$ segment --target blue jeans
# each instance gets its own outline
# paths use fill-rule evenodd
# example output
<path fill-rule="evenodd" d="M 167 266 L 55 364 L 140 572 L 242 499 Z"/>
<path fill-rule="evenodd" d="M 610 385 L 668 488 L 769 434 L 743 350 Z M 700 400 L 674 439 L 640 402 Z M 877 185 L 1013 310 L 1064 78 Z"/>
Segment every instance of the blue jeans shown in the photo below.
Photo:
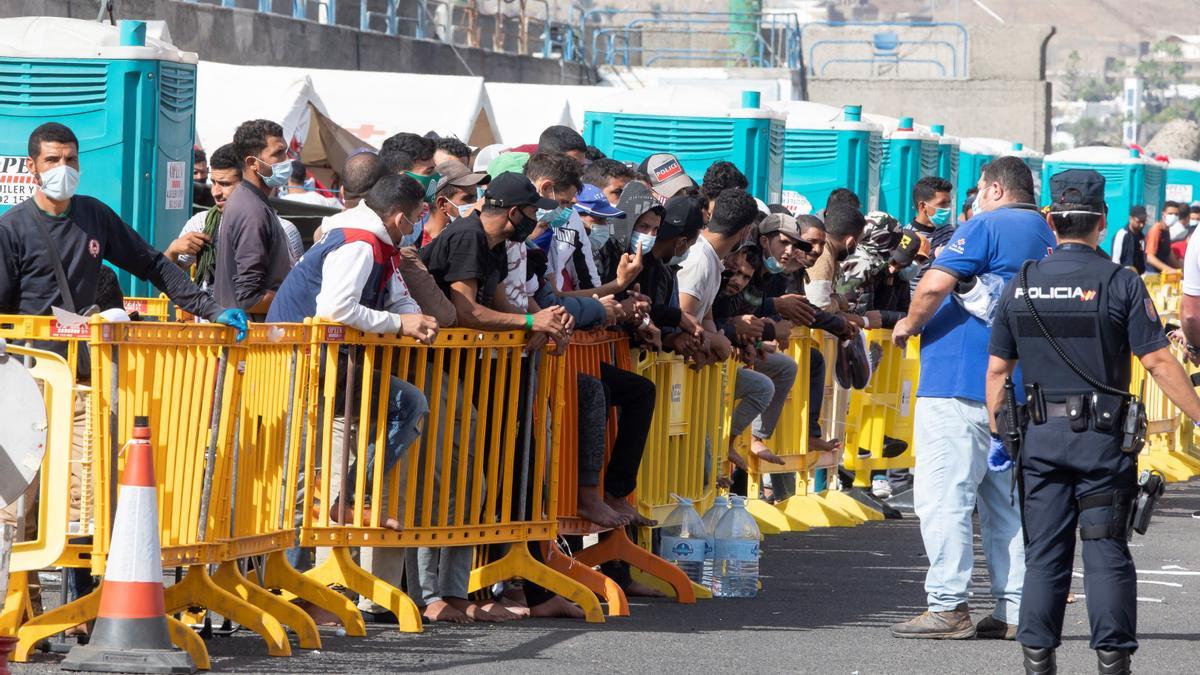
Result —
<path fill-rule="evenodd" d="M 408 447 L 420 434 L 422 421 L 429 410 L 427 399 L 420 389 L 408 382 L 391 376 L 387 402 L 386 433 L 386 447 L 384 457 L 384 475 L 387 476 Z M 371 480 L 375 458 L 375 430 L 371 428 L 369 432 L 371 440 L 367 446 L 366 481 Z M 352 473 L 347 475 L 347 485 L 342 487 L 348 504 L 355 494 L 355 483 Z M 372 421 L 375 417 L 373 409 L 370 414 Z M 372 401 L 372 408 L 378 403 Z"/>
<path fill-rule="evenodd" d="M 1010 624 L 1017 624 L 1025 570 L 1024 550 L 1018 505 L 1012 471 L 996 473 L 987 471 L 986 461 L 990 440 L 988 416 L 985 404 L 965 399 L 917 397 L 915 413 L 914 445 L 916 457 L 914 476 L 914 505 L 929 563 L 925 586 L 930 611 L 949 611 L 967 602 L 973 564 L 973 534 L 972 511 L 978 506 L 983 547 L 991 583 L 991 592 L 996 599 L 995 618 Z"/>

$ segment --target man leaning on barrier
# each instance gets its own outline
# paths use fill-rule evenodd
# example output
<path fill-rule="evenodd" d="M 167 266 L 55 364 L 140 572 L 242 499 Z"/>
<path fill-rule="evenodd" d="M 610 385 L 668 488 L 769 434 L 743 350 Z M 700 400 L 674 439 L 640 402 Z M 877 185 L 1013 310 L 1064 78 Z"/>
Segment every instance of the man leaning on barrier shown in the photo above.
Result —
<path fill-rule="evenodd" d="M 99 270 L 105 260 L 154 285 L 180 307 L 206 319 L 234 327 L 242 340 L 247 327 L 246 315 L 239 309 L 222 309 L 188 279 L 186 274 L 150 245 L 103 202 L 90 196 L 76 195 L 80 177 L 79 143 L 73 132 L 61 123 L 49 122 L 37 127 L 29 137 L 28 168 L 38 185 L 35 194 L 0 217 L 0 313 L 50 315 L 52 306 L 83 314 L 94 304 Z"/>
<path fill-rule="evenodd" d="M 1023 645 L 1025 673 L 1055 674 L 1055 650 L 1060 645 L 1065 607 L 1073 576 L 1076 523 L 1081 541 L 1092 648 L 1097 650 L 1099 673 L 1111 675 L 1129 674 L 1131 654 L 1136 648 L 1137 577 L 1128 543 L 1131 527 L 1144 534 L 1151 506 L 1142 507 L 1136 461 L 1144 437 L 1145 417 L 1138 398 L 1130 395 L 1131 354 L 1137 357 L 1168 398 L 1193 420 L 1200 419 L 1200 402 L 1180 363 L 1175 359 L 1153 303 L 1137 274 L 1096 253 L 1105 228 L 1105 179 L 1096 171 L 1072 169 L 1051 177 L 1052 205 L 1047 219 L 1060 242 L 1052 254 L 1041 261 L 1026 263 L 1002 291 L 991 336 L 986 398 L 994 432 L 988 470 L 1008 476 L 1016 458 L 1026 537 L 1026 571 L 1017 640 Z M 1019 411 L 1012 402 L 1002 411 L 1001 403 L 1017 363 L 1023 367 L 1028 422 L 1021 442 Z M 1147 471 L 1145 484 L 1155 482 Z M 998 431 L 1009 437 L 1002 444 Z M 1012 459 L 1008 449 L 1020 450 Z"/>
<path fill-rule="evenodd" d="M 334 321 L 365 332 L 399 334 L 429 344 L 437 337 L 438 321 L 421 313 L 396 268 L 396 247 L 404 236 L 413 231 L 413 223 L 422 209 L 425 190 L 413 177 L 386 176 L 378 181 L 358 206 L 328 219 L 323 239 L 313 246 L 280 286 L 268 313 L 268 322 L 299 323 L 310 317 Z M 391 377 L 388 397 L 387 436 L 384 463 L 385 476 L 419 434 L 419 425 L 429 406 L 421 389 L 396 377 Z M 351 522 L 354 485 L 352 480 L 331 505 L 331 517 L 340 523 Z M 375 446 L 369 443 L 367 476 L 372 475 Z M 400 522 L 386 517 L 381 524 L 391 529 L 400 529 Z"/>

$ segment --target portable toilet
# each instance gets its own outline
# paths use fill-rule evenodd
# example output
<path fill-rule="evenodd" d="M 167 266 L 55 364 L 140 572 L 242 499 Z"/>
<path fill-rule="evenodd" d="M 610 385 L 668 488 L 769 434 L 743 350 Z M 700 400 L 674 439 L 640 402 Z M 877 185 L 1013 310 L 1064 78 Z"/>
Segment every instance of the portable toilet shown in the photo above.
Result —
<path fill-rule="evenodd" d="M 955 185 L 957 198 L 960 205 L 965 204 L 967 192 L 976 186 L 981 175 L 983 167 L 998 156 L 986 141 L 990 140 L 974 137 L 961 139 L 959 159 L 958 180 Z"/>
<path fill-rule="evenodd" d="M 78 193 L 100 199 L 160 251 L 176 238 L 191 213 L 196 54 L 180 51 L 164 39 L 147 38 L 146 22 L 121 20 L 117 26 L 93 21 L 45 17 L 26 17 L 0 20 L 0 173 L 0 212 L 32 195 L 36 187 L 26 164 L 28 135 L 39 125 L 52 120 L 68 126 L 79 140 L 80 178 Z M 118 270 L 124 292 L 139 296 L 156 295 L 149 284 Z"/>
<path fill-rule="evenodd" d="M 742 92 L 741 107 L 731 107 L 729 99 L 719 99 L 716 105 L 696 103 L 713 101 L 712 94 L 701 88 L 663 87 L 623 92 L 590 105 L 584 115 L 583 135 L 586 141 L 615 160 L 638 163 L 655 152 L 672 153 L 678 158 L 684 171 L 698 183 L 711 163 L 722 160 L 734 163 L 746 176 L 751 194 L 768 203 L 780 202 L 785 129 L 783 113 L 763 108 L 759 91 Z"/>
<path fill-rule="evenodd" d="M 914 128 L 912 117 L 897 118 L 867 114 L 866 119 L 882 126 L 884 130 L 880 169 L 880 195 L 878 208 L 894 216 L 902 223 L 908 223 L 915 215 L 912 192 L 915 183 L 922 177 L 935 174 L 938 166 L 938 138 L 934 134 Z"/>
<path fill-rule="evenodd" d="M 829 195 L 834 189 L 845 187 L 855 192 L 863 203 L 864 213 L 876 208 L 879 200 L 879 163 L 881 155 L 882 129 L 878 126 L 862 120 L 861 106 L 848 105 L 841 108 L 805 101 L 782 101 L 769 104 L 770 108 L 786 114 L 782 180 L 782 203 L 795 215 L 814 213 L 824 208 Z"/>
<path fill-rule="evenodd" d="M 1165 199 L 1190 205 L 1192 203 L 1200 199 L 1200 162 L 1184 159 L 1170 159 L 1167 170 L 1167 179 L 1165 191 Z"/>
<path fill-rule="evenodd" d="M 1048 203 L 1050 194 L 1050 180 L 1053 175 L 1068 169 L 1093 169 L 1106 178 L 1105 200 L 1108 207 L 1109 228 L 1107 239 L 1100 243 L 1105 250 L 1110 250 L 1111 239 L 1126 221 L 1131 207 L 1138 204 L 1146 206 L 1148 222 L 1154 223 L 1158 218 L 1162 205 L 1165 200 L 1166 172 L 1161 162 L 1143 157 L 1134 149 L 1089 146 L 1054 153 L 1045 157 L 1042 174 L 1042 199 Z"/>
<path fill-rule="evenodd" d="M 958 172 L 961 150 L 961 139 L 954 136 L 945 135 L 945 126 L 939 124 L 931 126 L 930 131 L 938 137 L 938 160 L 936 170 L 934 174 L 947 180 L 953 185 L 958 186 Z M 957 198 L 957 191 L 951 194 L 952 200 L 952 213 L 956 219 L 960 202 Z"/>

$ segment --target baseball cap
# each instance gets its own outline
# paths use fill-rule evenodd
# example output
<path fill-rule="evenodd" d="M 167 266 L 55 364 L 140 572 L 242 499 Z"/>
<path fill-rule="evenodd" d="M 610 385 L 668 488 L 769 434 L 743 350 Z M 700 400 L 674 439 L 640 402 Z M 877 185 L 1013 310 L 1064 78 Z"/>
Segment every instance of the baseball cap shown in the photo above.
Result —
<path fill-rule="evenodd" d="M 490 180 L 490 176 L 483 172 L 473 172 L 458 160 L 449 160 L 437 165 L 434 172 L 441 177 L 436 185 L 436 192 L 440 192 L 448 186 L 465 187 L 473 187 L 483 184 L 487 184 Z"/>
<path fill-rule="evenodd" d="M 659 240 L 665 240 L 699 231 L 704 227 L 704 216 L 702 211 L 700 198 L 688 195 L 678 195 L 667 200 L 664 215 L 657 236 Z"/>
<path fill-rule="evenodd" d="M 577 212 L 600 218 L 619 218 L 625 216 L 624 212 L 611 205 L 604 193 L 597 186 L 590 184 L 584 184 L 582 189 L 576 198 L 576 203 L 574 207 Z"/>
<path fill-rule="evenodd" d="M 648 156 L 639 166 L 639 171 L 649 176 L 651 188 L 659 195 L 665 198 L 670 198 L 683 189 L 695 186 L 695 182 L 685 173 L 681 164 L 675 155 L 667 153 L 658 153 Z"/>
<path fill-rule="evenodd" d="M 560 205 L 557 201 L 542 197 L 536 190 L 531 182 L 522 174 L 509 171 L 499 174 L 488 184 L 484 196 L 485 204 L 496 207 L 503 208 L 531 205 L 545 209 L 554 209 Z"/>
<path fill-rule="evenodd" d="M 1134 218 L 1142 219 L 1146 219 L 1148 216 L 1146 207 L 1142 205 L 1136 205 L 1130 208 L 1130 216 Z"/>
<path fill-rule="evenodd" d="M 506 152 L 499 155 L 488 164 L 486 170 L 493 179 L 504 172 L 523 173 L 526 165 L 530 157 L 529 153 L 517 152 Z"/>
<path fill-rule="evenodd" d="M 1105 187 L 1105 178 L 1096 171 L 1089 169 L 1069 169 L 1053 175 L 1050 180 L 1051 200 L 1053 204 L 1075 204 L 1082 205 L 1101 213 L 1107 212 L 1107 207 L 1104 199 Z"/>
<path fill-rule="evenodd" d="M 509 145 L 497 143 L 485 146 L 479 149 L 475 156 L 473 167 L 475 171 L 485 171 L 492 160 L 509 149 Z"/>
<path fill-rule="evenodd" d="M 923 254 L 927 259 L 929 252 L 929 244 L 927 239 L 917 232 L 912 230 L 906 230 L 901 233 L 898 247 L 891 253 L 891 260 L 902 267 L 907 267 L 913 263 L 917 257 Z"/>
<path fill-rule="evenodd" d="M 802 250 L 811 251 L 811 245 L 801 240 L 801 233 L 795 218 L 788 214 L 770 214 L 758 226 L 758 233 L 763 236 L 777 232 L 793 240 Z"/>

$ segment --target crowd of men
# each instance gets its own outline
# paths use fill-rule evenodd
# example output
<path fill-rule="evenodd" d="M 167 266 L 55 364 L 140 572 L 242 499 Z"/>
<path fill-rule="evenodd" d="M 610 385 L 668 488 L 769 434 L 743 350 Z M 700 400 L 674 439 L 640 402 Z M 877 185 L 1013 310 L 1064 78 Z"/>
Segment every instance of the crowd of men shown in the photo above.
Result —
<path fill-rule="evenodd" d="M 987 165 L 958 213 L 952 209 L 954 186 L 942 177 L 923 177 L 911 188 L 916 217 L 905 225 L 883 211 L 863 214 L 862 196 L 840 187 L 815 214 L 797 214 L 749 195 L 747 177 L 732 162 L 718 161 L 693 178 L 671 153 L 651 153 L 637 165 L 609 159 L 567 126 L 546 128 L 535 145 L 474 151 L 457 139 L 403 132 L 351 154 L 338 172 L 338 185 L 314 187 L 303 164 L 291 158 L 279 123 L 251 119 L 238 127 L 230 143 L 198 156 L 195 177 L 207 185 L 212 205 L 191 219 L 163 255 L 152 249 L 99 200 L 73 194 L 79 178 L 78 142 L 66 126 L 49 122 L 30 137 L 31 168 L 41 187 L 34 197 L 0 217 L 0 313 L 48 314 L 53 305 L 83 312 L 93 304 L 102 259 L 152 282 L 188 313 L 245 330 L 246 321 L 297 322 L 314 317 L 373 333 L 398 334 L 431 344 L 444 327 L 528 332 L 527 352 L 566 348 L 576 330 L 607 328 L 625 332 L 636 347 L 680 354 L 696 367 L 736 359 L 735 405 L 727 451 L 733 489 L 744 491 L 747 462 L 732 441 L 749 428 L 749 450 L 761 463 L 780 463 L 771 438 L 792 387 L 808 387 L 810 449 L 835 452 L 842 443 L 820 427 L 826 364 L 816 349 L 809 353 L 808 381 L 797 382 L 797 363 L 785 353 L 793 327 L 813 327 L 849 341 L 865 329 L 891 328 L 896 342 L 922 335 L 922 376 L 917 393 L 915 443 L 919 451 L 914 499 L 929 560 L 928 612 L 892 628 L 897 637 L 1014 639 L 1026 569 L 1015 485 L 996 455 L 984 390 L 990 327 L 1000 286 L 1057 245 L 1046 216 L 1035 207 L 1031 170 L 1017 157 L 1000 158 Z M 653 414 L 654 383 L 638 374 L 605 364 L 596 377 L 579 373 L 579 515 L 604 528 L 653 524 L 630 505 Z M 519 616 L 582 616 L 579 607 L 536 586 L 481 604 L 467 598 L 471 549 L 414 548 L 386 582 L 402 583 L 430 621 L 508 621 Z M 419 435 L 430 404 L 424 384 L 391 377 L 386 398 L 389 423 L 383 461 L 389 471 Z M 972 511 L 978 507 L 996 609 L 976 623 L 967 604 L 973 556 Z M 324 220 L 311 245 L 267 201 L 283 190 L 287 198 L 341 209 Z M 1146 241 L 1144 262 L 1161 269 L 1177 266 L 1171 245 L 1184 208 L 1170 204 Z M 1146 212 L 1135 209 L 1112 257 L 1138 268 Z M 900 472 L 873 476 L 872 492 L 882 500 L 911 487 L 912 477 Z M 356 498 L 349 489 L 330 503 L 331 518 L 343 523 Z M 783 500 L 794 487 L 780 479 L 765 481 L 760 499 Z M 611 572 L 629 594 L 655 594 L 618 569 Z M 606 465 L 605 432 L 609 414 L 616 416 L 618 432 Z M 904 451 L 903 442 L 888 439 L 886 453 Z"/>

